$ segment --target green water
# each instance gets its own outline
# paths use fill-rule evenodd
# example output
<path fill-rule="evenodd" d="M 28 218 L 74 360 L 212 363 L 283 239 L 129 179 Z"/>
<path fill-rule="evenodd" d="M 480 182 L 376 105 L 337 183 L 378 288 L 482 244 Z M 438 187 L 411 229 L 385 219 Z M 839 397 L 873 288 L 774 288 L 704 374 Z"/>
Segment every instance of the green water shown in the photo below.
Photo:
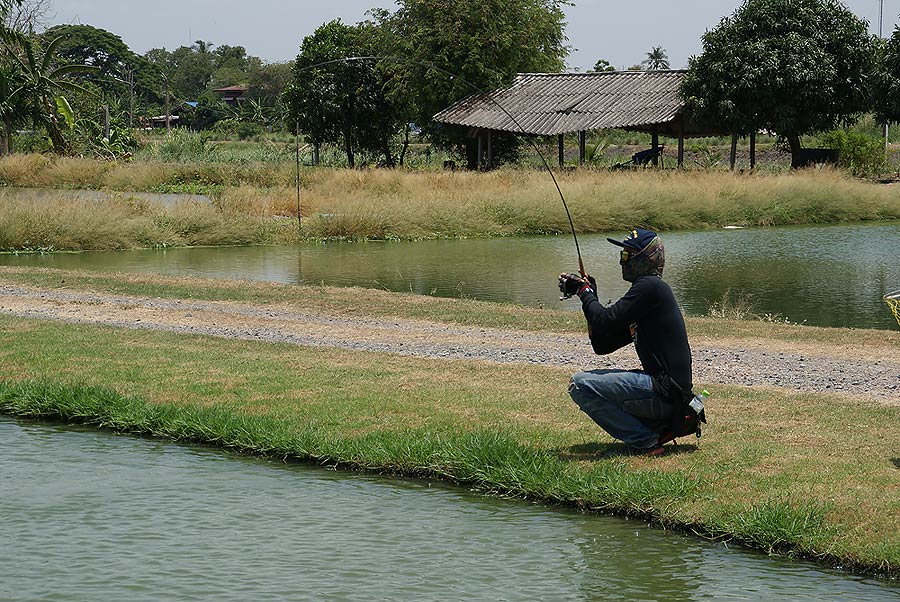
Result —
<path fill-rule="evenodd" d="M 650 528 L 639 522 L 555 510 L 540 506 L 476 496 L 462 490 L 424 481 L 396 480 L 322 470 L 229 454 L 210 449 L 73 428 L 0 419 L 0 491 L 0 600 L 181 601 L 385 600 L 736 601 L 785 600 L 799 601 L 900 600 L 900 584 L 853 576 L 802 562 L 791 562 Z"/>
<path fill-rule="evenodd" d="M 44 255 L 0 256 L 0 264 L 189 275 L 345 286 L 353 285 L 442 296 L 460 296 L 528 305 L 577 309 L 576 301 L 560 302 L 555 279 L 561 271 L 578 271 L 572 237 L 551 237 L 372 243 L 334 243 L 296 247 L 217 248 Z M 818 326 L 894 329 L 899 328 L 881 297 L 900 288 L 900 222 L 814 227 L 789 227 L 664 233 L 667 252 L 666 278 L 688 315 L 706 315 L 710 305 L 725 296 L 749 298 L 755 314 Z M 627 288 L 618 265 L 617 248 L 607 242 L 605 234 L 579 237 L 587 270 L 597 277 L 602 300 L 617 299 Z"/>

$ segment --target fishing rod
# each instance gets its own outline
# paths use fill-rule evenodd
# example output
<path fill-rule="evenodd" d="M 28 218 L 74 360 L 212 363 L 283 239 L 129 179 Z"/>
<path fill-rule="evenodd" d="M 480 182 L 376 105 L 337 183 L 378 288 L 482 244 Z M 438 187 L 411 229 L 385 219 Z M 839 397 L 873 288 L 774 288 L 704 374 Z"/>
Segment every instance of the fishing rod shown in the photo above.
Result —
<path fill-rule="evenodd" d="M 585 269 L 574 223 L 564 195 L 552 169 L 544 154 L 534 141 L 532 135 L 527 132 L 513 115 L 495 99 L 493 94 L 486 92 L 474 84 L 456 74 L 433 63 L 400 57 L 388 56 L 351 56 L 321 62 L 301 68 L 296 73 L 300 73 L 333 64 L 352 62 L 393 62 L 403 64 L 412 64 L 428 68 L 443 74 L 451 80 L 458 80 L 489 100 L 509 118 L 519 131 L 518 133 L 526 135 L 529 144 L 539 157 L 544 167 L 550 176 L 558 193 L 568 219 L 576 250 L 580 275 L 584 278 L 588 276 Z M 299 189 L 299 167 L 298 169 L 298 191 Z M 298 201 L 298 215 L 299 213 L 299 199 Z"/>

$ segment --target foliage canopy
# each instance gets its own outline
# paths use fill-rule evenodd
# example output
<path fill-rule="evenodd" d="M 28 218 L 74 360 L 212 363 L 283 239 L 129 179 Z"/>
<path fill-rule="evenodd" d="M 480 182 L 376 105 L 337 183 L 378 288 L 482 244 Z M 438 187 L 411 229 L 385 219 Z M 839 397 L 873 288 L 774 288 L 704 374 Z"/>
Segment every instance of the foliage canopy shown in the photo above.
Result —
<path fill-rule="evenodd" d="M 838 0 L 747 0 L 733 15 L 722 19 L 718 26 L 703 36 L 703 54 L 691 59 L 689 71 L 683 83 L 682 94 L 697 119 L 744 135 L 763 129 L 777 133 L 789 142 L 796 162 L 801 135 L 832 129 L 839 123 L 848 121 L 868 108 L 870 80 L 874 69 L 876 41 L 868 32 L 867 23 L 858 18 Z"/>

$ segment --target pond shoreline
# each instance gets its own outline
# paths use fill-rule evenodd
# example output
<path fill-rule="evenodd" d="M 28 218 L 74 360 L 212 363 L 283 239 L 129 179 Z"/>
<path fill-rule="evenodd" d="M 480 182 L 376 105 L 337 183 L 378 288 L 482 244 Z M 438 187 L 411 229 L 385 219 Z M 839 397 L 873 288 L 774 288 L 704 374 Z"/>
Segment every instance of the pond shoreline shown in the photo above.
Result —
<path fill-rule="evenodd" d="M 900 454 L 884 443 L 900 440 L 900 404 L 889 378 L 900 380 L 900 368 L 881 359 L 896 345 L 894 332 L 877 341 L 838 329 L 689 320 L 698 352 L 717 339 L 728 345 L 709 357 L 702 384 L 711 388 L 710 423 L 701 440 L 682 440 L 660 459 L 629 457 L 568 401 L 564 386 L 576 364 L 632 366 L 628 353 L 609 358 L 591 357 L 578 317 L 491 304 L 357 290 L 370 312 L 347 300 L 347 290 L 133 276 L 113 277 L 45 270 L 34 273 L 5 269 L 0 326 L 8 333 L 0 347 L 0 413 L 29 418 L 47 418 L 174 440 L 201 442 L 258 455 L 382 473 L 444 479 L 489 493 L 591 511 L 638 517 L 657 525 L 883 578 L 900 578 L 900 534 L 896 533 L 895 492 L 900 490 Z M 732 353 L 752 378 L 767 364 L 777 367 L 793 352 L 810 373 L 856 378 L 856 370 L 889 372 L 885 386 L 839 394 L 820 384 L 799 392 L 792 377 L 776 383 L 728 381 L 727 361 Z M 13 282 L 31 277 L 55 283 L 44 287 Z M 453 358 L 453 349 L 481 349 L 473 355 Z M 488 326 L 487 321 L 507 320 L 522 326 Z M 122 291 L 133 285 L 147 288 L 144 294 Z M 249 295 L 259 300 L 235 302 L 236 295 Z M 455 312 L 470 325 L 453 322 Z M 741 364 L 753 356 L 760 364 Z M 330 344 L 314 345 L 315 336 Z"/>

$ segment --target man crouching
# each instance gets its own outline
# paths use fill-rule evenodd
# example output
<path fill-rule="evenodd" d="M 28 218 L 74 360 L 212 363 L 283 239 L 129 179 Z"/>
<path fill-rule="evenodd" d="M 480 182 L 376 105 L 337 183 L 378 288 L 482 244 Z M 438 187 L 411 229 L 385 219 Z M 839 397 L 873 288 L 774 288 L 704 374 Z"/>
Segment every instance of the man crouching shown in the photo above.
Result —
<path fill-rule="evenodd" d="M 643 370 L 596 370 L 578 373 L 572 377 L 569 393 L 579 408 L 613 437 L 624 442 L 631 453 L 654 456 L 664 454 L 663 444 L 691 430 L 678 422 L 681 416 L 688 421 L 692 416 L 684 411 L 693 397 L 691 357 L 684 320 L 670 287 L 661 278 L 665 262 L 664 246 L 656 232 L 636 228 L 622 241 L 607 239 L 621 248 L 620 261 L 623 278 L 632 285 L 623 297 L 607 308 L 599 302 L 593 281 L 574 274 L 560 274 L 559 287 L 565 295 L 579 295 L 588 325 L 591 345 L 596 354 L 609 354 L 633 342 Z"/>

